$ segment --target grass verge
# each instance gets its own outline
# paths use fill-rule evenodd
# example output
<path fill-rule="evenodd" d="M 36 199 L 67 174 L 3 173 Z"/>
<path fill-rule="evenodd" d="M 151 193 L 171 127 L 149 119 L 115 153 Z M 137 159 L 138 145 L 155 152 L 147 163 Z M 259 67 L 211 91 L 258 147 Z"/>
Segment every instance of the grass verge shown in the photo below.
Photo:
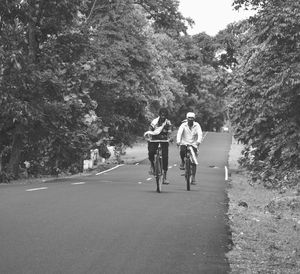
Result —
<path fill-rule="evenodd" d="M 241 155 L 242 146 L 233 142 L 230 152 L 229 159 L 229 167 L 232 173 L 230 179 L 228 190 L 229 204 L 228 218 L 232 234 L 233 248 L 226 254 L 231 267 L 231 273 L 287 273 L 300 274 L 300 198 L 299 191 L 286 189 L 281 191 L 269 190 L 260 185 L 255 184 L 251 184 L 246 172 L 240 169 L 237 163 L 238 159 Z"/>

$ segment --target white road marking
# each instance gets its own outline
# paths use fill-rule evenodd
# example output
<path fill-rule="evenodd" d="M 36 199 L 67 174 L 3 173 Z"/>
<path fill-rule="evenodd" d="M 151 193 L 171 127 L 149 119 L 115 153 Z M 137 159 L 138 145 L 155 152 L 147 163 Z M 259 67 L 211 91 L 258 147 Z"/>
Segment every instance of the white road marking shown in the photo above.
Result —
<path fill-rule="evenodd" d="M 174 167 L 178 166 L 176 165 L 178 164 L 174 164 Z"/>
<path fill-rule="evenodd" d="M 71 183 L 71 185 L 78 185 L 87 184 L 84 182 L 79 182 L 75 183 Z"/>
<path fill-rule="evenodd" d="M 148 178 L 146 179 L 147 181 L 152 180 L 152 178 Z"/>
<path fill-rule="evenodd" d="M 134 165 L 139 165 L 139 163 L 137 163 Z"/>
<path fill-rule="evenodd" d="M 138 182 L 138 184 L 142 184 L 142 182 Z"/>
<path fill-rule="evenodd" d="M 47 187 L 39 187 L 41 188 L 36 188 L 28 189 L 25 191 L 31 191 L 44 190 L 49 188 Z"/>
<path fill-rule="evenodd" d="M 223 167 L 225 168 L 225 181 L 229 180 L 228 179 L 228 170 L 227 166 Z"/>
<path fill-rule="evenodd" d="M 170 169 L 174 166 L 170 166 L 168 168 Z"/>
<path fill-rule="evenodd" d="M 117 168 L 124 165 L 125 164 L 122 164 L 118 165 L 110 169 L 97 173 L 96 175 L 98 175 L 108 172 Z"/>

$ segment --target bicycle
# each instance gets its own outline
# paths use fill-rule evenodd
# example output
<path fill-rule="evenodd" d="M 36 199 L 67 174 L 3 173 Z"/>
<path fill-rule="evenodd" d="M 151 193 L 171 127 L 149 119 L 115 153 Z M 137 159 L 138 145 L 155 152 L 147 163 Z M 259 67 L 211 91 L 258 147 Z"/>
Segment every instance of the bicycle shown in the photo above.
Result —
<path fill-rule="evenodd" d="M 165 142 L 169 142 L 171 140 L 148 140 L 148 142 L 158 143 L 158 147 L 154 158 L 154 170 L 153 174 L 155 178 L 156 182 L 156 192 L 161 193 L 162 189 L 162 184 L 164 179 L 162 178 L 163 174 L 162 165 L 162 152 L 161 143 Z"/>
<path fill-rule="evenodd" d="M 193 176 L 191 175 L 195 174 L 195 169 L 197 164 L 198 166 L 198 162 L 192 145 L 186 145 L 187 149 L 186 148 L 185 163 L 185 176 L 187 191 L 190 191 L 192 180 Z"/>

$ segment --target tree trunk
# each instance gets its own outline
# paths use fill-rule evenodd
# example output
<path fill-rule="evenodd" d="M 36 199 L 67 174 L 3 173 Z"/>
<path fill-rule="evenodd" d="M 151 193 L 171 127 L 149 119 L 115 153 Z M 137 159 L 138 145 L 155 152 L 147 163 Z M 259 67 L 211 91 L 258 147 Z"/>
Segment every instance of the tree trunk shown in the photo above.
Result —
<path fill-rule="evenodd" d="M 14 179 L 15 178 L 18 178 L 19 174 L 19 167 L 22 149 L 23 147 L 23 126 L 20 124 L 18 124 L 15 129 L 13 137 L 12 148 L 10 157 L 8 165 L 8 173 L 12 175 Z"/>
<path fill-rule="evenodd" d="M 8 171 L 14 178 L 18 178 L 19 174 L 19 168 L 21 153 L 23 148 L 24 128 L 23 124 L 17 123 L 15 129 L 12 142 L 12 148 L 8 166 Z M 35 64 L 37 60 L 37 51 L 38 45 L 36 37 L 36 20 L 37 20 L 36 16 L 37 12 L 36 7 L 37 3 L 36 0 L 29 0 L 28 5 L 29 3 L 29 17 L 30 19 L 28 25 L 28 37 L 29 59 L 30 64 Z"/>

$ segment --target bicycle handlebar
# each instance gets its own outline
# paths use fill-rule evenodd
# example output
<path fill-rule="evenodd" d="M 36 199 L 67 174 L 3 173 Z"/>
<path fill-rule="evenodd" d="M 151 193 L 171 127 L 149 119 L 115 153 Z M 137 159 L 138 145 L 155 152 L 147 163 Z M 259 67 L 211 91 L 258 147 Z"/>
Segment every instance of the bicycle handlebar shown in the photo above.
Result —
<path fill-rule="evenodd" d="M 170 139 L 164 140 L 150 140 L 150 139 L 146 141 L 156 143 L 161 142 L 170 142 Z"/>
<path fill-rule="evenodd" d="M 199 145 L 194 144 L 190 144 L 178 143 L 179 145 L 188 146 L 196 147 L 200 145 L 202 143 L 197 144 Z"/>

